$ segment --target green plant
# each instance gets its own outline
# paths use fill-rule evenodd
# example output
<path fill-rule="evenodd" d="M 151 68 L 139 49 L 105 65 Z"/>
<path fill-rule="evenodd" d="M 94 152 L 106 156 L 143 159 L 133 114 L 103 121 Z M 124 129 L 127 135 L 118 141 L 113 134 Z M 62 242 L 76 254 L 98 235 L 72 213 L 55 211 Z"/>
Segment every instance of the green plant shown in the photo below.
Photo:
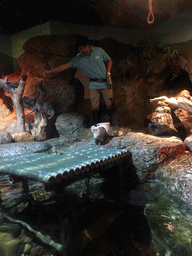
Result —
<path fill-rule="evenodd" d="M 164 53 L 163 60 L 168 61 L 172 59 L 177 57 L 180 53 L 181 50 L 179 46 L 177 45 L 167 45 L 165 46 L 164 47 Z"/>
<path fill-rule="evenodd" d="M 139 41 L 138 46 L 139 50 L 138 54 L 134 55 L 132 55 L 131 51 L 126 57 L 126 58 L 121 60 L 117 63 L 118 77 L 125 78 L 126 78 L 131 75 L 129 74 L 136 75 L 136 69 L 137 71 L 137 75 L 142 76 L 148 76 L 158 74 L 161 70 L 164 65 L 165 62 L 177 63 L 177 58 L 181 51 L 179 45 L 165 45 L 165 46 L 161 48 L 159 47 L 160 43 L 161 42 L 156 40 L 150 35 L 148 36 L 143 36 L 143 38 Z M 138 67 L 134 66 L 138 64 Z M 136 58 L 137 56 L 137 60 L 136 62 Z"/>
<path fill-rule="evenodd" d="M 149 60 L 154 58 L 155 57 L 158 46 L 160 43 L 159 41 L 155 41 L 153 37 L 151 36 L 143 36 L 143 38 L 139 41 L 138 45 L 141 49 L 142 50 L 141 53 L 141 57 L 145 59 L 149 59 Z"/>
<path fill-rule="evenodd" d="M 133 68 L 133 63 L 131 59 L 130 60 L 128 55 L 126 59 L 122 59 L 122 60 L 118 62 L 117 66 L 118 72 L 120 77 L 124 78 L 126 77 L 126 73 L 131 71 L 132 66 Z"/>
<path fill-rule="evenodd" d="M 149 75 L 155 73 L 155 65 L 156 61 L 155 61 L 159 54 L 159 49 L 158 44 L 159 46 L 160 42 L 155 40 L 154 39 L 152 36 L 143 36 L 143 38 L 139 41 L 138 45 L 140 49 L 140 53 L 139 55 L 140 61 L 140 65 L 141 73 L 148 76 Z"/>

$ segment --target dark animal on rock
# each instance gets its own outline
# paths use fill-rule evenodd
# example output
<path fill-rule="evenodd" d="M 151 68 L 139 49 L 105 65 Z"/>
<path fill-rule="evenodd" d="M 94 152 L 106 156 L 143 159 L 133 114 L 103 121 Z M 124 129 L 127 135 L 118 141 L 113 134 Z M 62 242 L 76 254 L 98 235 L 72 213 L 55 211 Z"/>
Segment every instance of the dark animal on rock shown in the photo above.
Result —
<path fill-rule="evenodd" d="M 91 130 L 93 134 L 95 139 L 95 142 L 98 146 L 98 144 L 103 145 L 108 141 L 106 140 L 110 137 L 106 131 L 106 130 L 103 126 L 97 125 L 93 125 L 91 128 Z"/>
<path fill-rule="evenodd" d="M 52 108 L 51 104 L 47 103 L 46 98 L 47 93 L 45 89 L 40 85 L 39 86 L 39 95 L 32 109 L 25 117 L 29 115 L 34 112 L 39 112 L 45 114 L 49 116 L 49 119 L 51 119 L 55 114 L 53 107 Z"/>
<path fill-rule="evenodd" d="M 147 117 L 144 122 L 144 124 L 147 128 L 148 126 L 148 129 L 149 133 L 155 136 L 157 136 L 165 134 L 170 131 L 170 128 L 166 125 L 158 124 L 160 123 L 150 121 Z"/>

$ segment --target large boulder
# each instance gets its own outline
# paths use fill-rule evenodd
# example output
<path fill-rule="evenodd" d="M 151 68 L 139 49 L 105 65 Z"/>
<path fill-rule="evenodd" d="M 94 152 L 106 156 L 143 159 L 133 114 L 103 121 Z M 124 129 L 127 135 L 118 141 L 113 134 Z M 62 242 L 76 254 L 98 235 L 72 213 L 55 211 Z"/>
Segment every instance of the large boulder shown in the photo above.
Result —
<path fill-rule="evenodd" d="M 162 90 L 167 90 L 170 83 L 175 85 L 175 79 L 182 76 L 182 70 L 186 70 L 190 78 L 191 74 L 191 44 L 189 44 L 183 52 L 176 59 L 177 53 L 172 57 L 161 49 L 147 47 L 148 40 L 143 39 L 142 44 L 138 47 L 130 45 L 124 44 L 110 37 L 99 40 L 92 40 L 91 44 L 102 47 L 109 55 L 113 59 L 112 74 L 114 89 L 114 97 L 117 104 L 117 108 L 119 112 L 120 126 L 135 126 L 140 127 L 143 123 L 144 117 L 150 112 L 151 108 L 149 101 L 149 97 L 162 95 Z M 36 80 L 40 79 L 47 83 L 56 83 L 52 80 L 62 80 L 64 88 L 66 83 L 71 86 L 77 82 L 73 79 L 77 70 L 71 69 L 67 70 L 54 75 L 52 79 L 44 79 L 43 74 L 44 70 L 49 70 L 69 62 L 77 53 L 75 46 L 77 35 L 47 35 L 30 38 L 23 47 L 25 53 L 19 57 L 18 61 L 22 72 L 27 74 L 29 78 L 27 82 L 26 89 L 24 95 L 28 97 L 37 98 Z M 67 101 L 62 98 L 60 102 L 56 102 L 60 97 L 60 91 L 58 89 L 57 98 L 52 101 L 56 106 Z M 154 56 L 149 56 L 149 58 L 145 58 L 149 52 L 154 50 Z M 74 85 L 75 91 L 76 96 L 79 91 L 78 87 Z M 62 112 L 66 112 L 66 108 L 58 107 Z M 182 86 L 187 87 L 184 81 Z M 179 79 L 178 83 L 181 89 Z"/>
<path fill-rule="evenodd" d="M 31 76 L 39 77 L 43 78 L 43 71 L 54 68 L 62 64 L 68 63 L 77 53 L 75 46 L 76 38 L 77 40 L 77 35 L 69 35 L 57 36 L 52 35 L 48 36 L 39 36 L 28 39 L 23 48 L 26 52 L 20 56 L 18 60 L 18 63 L 23 73 L 25 73 Z M 69 81 L 73 79 L 75 74 L 74 70 L 69 70 L 62 72 L 62 80 Z"/>
<path fill-rule="evenodd" d="M 56 115 L 71 110 L 71 109 L 78 100 L 77 94 L 79 95 L 82 100 L 83 89 L 84 89 L 80 81 L 76 79 L 74 79 L 71 81 L 67 82 L 60 79 L 45 79 L 34 77 L 28 77 L 26 82 L 27 82 L 24 92 L 23 97 L 34 99 L 37 99 L 39 95 L 39 86 L 40 84 L 45 91 L 46 93 L 46 99 L 49 104 L 51 104 L 54 109 L 56 113 Z"/>
<path fill-rule="evenodd" d="M 0 144 L 3 144 L 12 143 L 14 140 L 11 134 L 7 132 L 6 132 L 2 134 L 0 134 Z"/>
<path fill-rule="evenodd" d="M 160 137 L 154 136 L 140 132 L 128 132 L 125 136 L 119 137 L 115 137 L 105 146 L 110 147 L 125 148 L 131 152 L 133 161 L 137 169 L 137 173 L 140 179 L 144 179 L 148 170 L 154 169 L 158 167 L 158 165 L 175 158 L 180 156 L 186 151 L 186 147 L 182 140 L 176 137 Z"/>
<path fill-rule="evenodd" d="M 15 142 L 30 142 L 34 141 L 35 137 L 29 133 L 27 132 L 23 132 L 19 133 L 14 134 L 14 137 L 13 135 Z"/>
<path fill-rule="evenodd" d="M 79 132 L 84 128 L 85 128 L 84 124 L 85 120 L 84 116 L 78 113 L 63 113 L 57 117 L 55 125 L 58 132 L 60 136 L 77 138 Z"/>
<path fill-rule="evenodd" d="M 155 173 L 165 184 L 169 192 L 173 195 L 177 197 L 179 201 L 184 201 L 188 206 L 190 209 L 192 206 L 192 183 L 191 164 L 192 158 L 191 154 L 184 154 L 163 165 L 158 167 Z"/>
<path fill-rule="evenodd" d="M 1 120 L 9 116 L 9 114 L 10 116 L 12 112 L 6 104 L 5 104 L 3 99 L 0 99 L 0 120 Z"/>
<path fill-rule="evenodd" d="M 26 52 L 33 53 L 47 54 L 54 55 L 72 57 L 77 53 L 77 51 L 74 46 L 75 46 L 77 35 L 73 34 L 71 35 L 49 35 L 39 36 L 33 37 L 27 40 L 28 41 L 24 44 L 23 48 Z"/>
<path fill-rule="evenodd" d="M 145 103 L 145 97 L 143 91 L 143 82 L 142 78 L 137 80 L 133 79 L 134 80 L 114 82 L 114 91 L 115 99 L 117 107 L 117 111 L 119 114 L 119 119 L 121 126 L 126 126 L 130 127 L 135 125 L 139 126 L 143 126 L 146 110 Z"/>
<path fill-rule="evenodd" d="M 53 80 L 43 80 L 42 83 L 43 88 L 46 90 L 47 94 L 47 99 L 49 103 L 53 106 L 55 110 L 58 114 L 69 111 L 75 103 L 75 90 L 73 86 L 72 87 L 72 82 L 66 82 L 61 80 L 55 79 Z"/>
<path fill-rule="evenodd" d="M 48 68 L 47 64 L 44 58 L 46 57 L 43 55 L 31 53 L 24 53 L 23 55 L 19 57 L 18 62 L 19 66 L 21 67 L 22 71 L 23 74 L 27 74 L 31 76 L 40 77 L 44 76 L 43 75 L 43 72 Z"/>
<path fill-rule="evenodd" d="M 36 141 L 43 141 L 49 139 L 58 137 L 59 135 L 56 129 L 55 124 L 55 117 L 54 117 L 50 119 L 44 114 L 37 112 L 34 115 L 34 122 L 30 124 L 30 131 L 31 133 L 34 137 Z"/>
<path fill-rule="evenodd" d="M 74 78 L 76 71 L 75 69 L 70 69 L 55 75 L 50 79 L 44 78 L 43 74 L 45 70 L 52 69 L 60 65 L 67 63 L 77 54 L 77 50 L 75 46 L 77 35 L 71 35 L 57 36 L 50 35 L 46 36 L 39 36 L 31 38 L 24 44 L 23 48 L 26 52 L 20 56 L 18 60 L 18 63 L 23 73 L 27 74 L 28 77 L 24 92 L 23 97 L 29 98 L 35 100 L 39 97 L 39 85 L 41 85 L 46 92 L 46 99 L 49 104 L 51 104 L 54 109 L 55 113 L 55 117 L 62 113 L 68 112 L 75 108 L 78 103 L 83 100 L 84 94 L 84 88 L 80 81 Z M 37 127 L 37 123 L 33 126 L 35 127 L 32 132 L 34 134 L 38 133 L 42 135 L 42 131 L 40 128 L 43 119 L 41 117 L 41 124 Z M 45 123 L 42 127 L 46 127 Z M 39 137 L 45 137 L 44 135 Z M 41 131 L 40 133 L 39 128 Z"/>
<path fill-rule="evenodd" d="M 149 123 L 148 127 L 151 134 L 156 135 L 177 135 L 183 140 L 192 133 L 192 114 L 190 113 L 191 97 L 189 91 L 185 90 L 184 90 L 174 97 L 168 98 L 164 96 L 150 100 L 154 103 L 156 102 L 158 106 L 157 107 L 154 112 L 151 113 L 150 118 L 151 123 Z"/>

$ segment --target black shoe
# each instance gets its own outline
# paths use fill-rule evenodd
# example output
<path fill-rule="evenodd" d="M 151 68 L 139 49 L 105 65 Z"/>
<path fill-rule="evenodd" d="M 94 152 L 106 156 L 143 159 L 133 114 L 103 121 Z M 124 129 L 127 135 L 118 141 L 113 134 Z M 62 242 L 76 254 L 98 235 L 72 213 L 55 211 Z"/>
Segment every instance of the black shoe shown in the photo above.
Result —
<path fill-rule="evenodd" d="M 112 115 L 113 113 L 111 108 L 109 109 L 107 109 L 108 122 L 110 122 L 111 127 L 112 125 Z"/>
<path fill-rule="evenodd" d="M 95 126 L 98 122 L 99 124 L 99 110 L 92 110 L 92 115 L 93 123 Z"/>

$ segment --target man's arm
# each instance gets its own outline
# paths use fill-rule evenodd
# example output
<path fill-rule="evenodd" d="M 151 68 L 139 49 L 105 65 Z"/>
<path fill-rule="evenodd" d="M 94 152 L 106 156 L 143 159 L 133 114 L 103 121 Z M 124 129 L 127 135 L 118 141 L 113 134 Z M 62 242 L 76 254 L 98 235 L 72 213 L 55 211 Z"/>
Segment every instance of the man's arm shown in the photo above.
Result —
<path fill-rule="evenodd" d="M 63 64 L 65 65 L 61 65 L 51 70 L 46 71 L 43 73 L 44 77 L 49 77 L 49 75 L 61 72 L 70 68 L 72 67 L 68 64 Z"/>
<path fill-rule="evenodd" d="M 112 59 L 110 59 L 107 63 L 107 77 L 109 77 L 111 72 L 112 64 Z"/>

